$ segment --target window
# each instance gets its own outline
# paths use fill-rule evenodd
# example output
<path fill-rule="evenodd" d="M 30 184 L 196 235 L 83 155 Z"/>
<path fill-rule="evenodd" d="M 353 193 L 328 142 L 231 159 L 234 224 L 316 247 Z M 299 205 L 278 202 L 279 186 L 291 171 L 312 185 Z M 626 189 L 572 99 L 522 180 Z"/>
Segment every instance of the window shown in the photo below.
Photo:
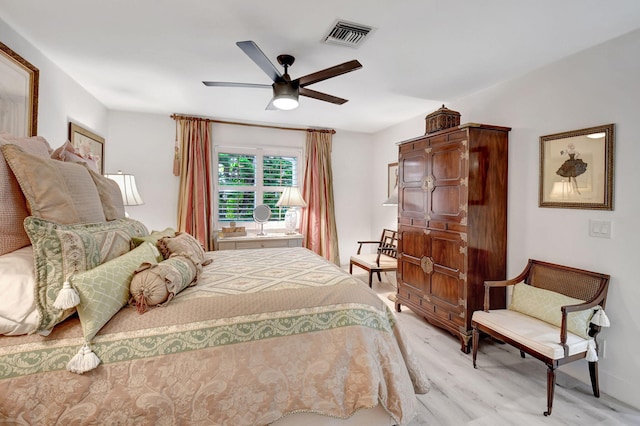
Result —
<path fill-rule="evenodd" d="M 265 204 L 269 206 L 272 212 L 270 222 L 282 222 L 287 208 L 275 206 L 285 186 L 299 186 L 299 159 L 302 153 L 293 149 L 285 151 L 281 150 L 257 149 L 242 149 L 241 152 L 234 149 L 220 147 L 216 149 L 218 169 L 217 180 L 217 222 L 227 223 L 232 221 L 237 223 L 246 222 L 253 222 L 253 209 L 260 204 Z"/>

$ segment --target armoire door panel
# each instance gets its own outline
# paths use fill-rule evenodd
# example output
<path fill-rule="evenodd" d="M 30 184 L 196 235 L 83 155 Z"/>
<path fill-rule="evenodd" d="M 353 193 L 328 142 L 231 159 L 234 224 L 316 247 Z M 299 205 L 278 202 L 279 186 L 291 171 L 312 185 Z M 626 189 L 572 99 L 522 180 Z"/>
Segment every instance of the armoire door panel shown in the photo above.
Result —
<path fill-rule="evenodd" d="M 463 170 L 461 160 L 465 154 L 465 147 L 462 145 L 457 145 L 451 148 L 445 149 L 433 150 L 430 158 L 431 170 L 431 175 L 438 181 L 444 182 L 449 181 L 459 181 L 463 176 Z"/>
<path fill-rule="evenodd" d="M 434 145 L 428 158 L 429 166 L 427 171 L 432 177 L 432 181 L 429 187 L 427 207 L 429 218 L 433 220 L 440 220 L 458 223 L 465 222 L 467 217 L 468 183 L 468 157 L 467 140 Z"/>
<path fill-rule="evenodd" d="M 401 178 L 403 184 L 407 185 L 414 184 L 420 185 L 426 173 L 426 167 L 427 165 L 425 159 L 427 152 L 423 151 L 416 154 L 407 155 L 402 157 L 400 163 L 402 170 Z"/>
<path fill-rule="evenodd" d="M 423 229 L 415 228 L 406 228 L 402 227 L 399 232 L 399 248 L 404 256 L 408 256 L 414 259 L 418 264 L 423 256 L 426 250 L 429 250 L 430 241 L 427 240 L 427 235 Z"/>
<path fill-rule="evenodd" d="M 430 290 L 431 298 L 433 302 L 439 301 L 445 304 L 447 308 L 453 311 L 459 312 L 461 309 L 459 301 L 464 298 L 464 282 L 459 279 L 458 277 L 443 273 L 439 270 L 438 270 L 432 274 L 430 284 Z"/>
<path fill-rule="evenodd" d="M 426 199 L 424 190 L 420 187 L 406 187 L 401 190 L 402 196 L 398 198 L 401 200 L 400 211 L 403 216 L 409 216 L 413 217 L 418 216 L 424 218 L 426 210 Z"/>
<path fill-rule="evenodd" d="M 427 291 L 427 284 L 425 280 L 425 275 L 423 270 L 421 267 L 419 261 L 417 264 L 403 259 L 398 266 L 401 268 L 402 284 L 408 288 L 411 293 L 418 294 L 421 296 L 425 295 Z"/>
<path fill-rule="evenodd" d="M 456 275 L 463 271 L 465 267 L 465 257 L 464 250 L 465 244 L 461 234 L 453 232 L 432 231 L 429 235 L 430 241 L 430 255 L 433 261 L 436 266 L 449 271 L 452 275 Z"/>
<path fill-rule="evenodd" d="M 433 216 L 449 216 L 453 218 L 459 217 L 461 213 L 462 199 L 461 188 L 458 186 L 437 186 L 430 193 L 430 214 Z"/>

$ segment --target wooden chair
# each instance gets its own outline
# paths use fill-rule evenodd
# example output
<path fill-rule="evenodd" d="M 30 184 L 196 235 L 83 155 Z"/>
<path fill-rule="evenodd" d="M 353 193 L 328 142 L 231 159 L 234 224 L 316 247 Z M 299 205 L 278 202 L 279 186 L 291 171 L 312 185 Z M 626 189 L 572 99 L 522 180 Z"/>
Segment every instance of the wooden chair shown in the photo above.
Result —
<path fill-rule="evenodd" d="M 381 278 L 380 272 L 397 271 L 397 231 L 388 229 L 384 229 L 381 236 L 380 240 L 374 241 L 358 241 L 359 246 L 356 255 L 351 256 L 350 260 L 349 271 L 352 275 L 353 265 L 365 270 L 368 272 L 368 281 L 369 287 L 372 287 L 372 276 L 375 271 L 380 282 Z M 377 244 L 376 253 L 361 253 L 364 244 Z"/>
<path fill-rule="evenodd" d="M 524 359 L 526 353 L 547 364 L 547 409 L 544 413 L 545 417 L 551 414 L 555 387 L 555 368 L 576 360 L 587 359 L 594 397 L 599 397 L 597 344 L 596 337 L 602 326 L 608 326 L 608 320 L 603 310 L 605 306 L 610 275 L 602 274 L 530 259 L 525 269 L 515 278 L 503 281 L 485 281 L 484 311 L 474 311 L 472 319 L 473 337 L 473 366 L 477 369 L 476 360 L 481 333 L 485 333 L 520 350 L 520 354 Z M 530 296 L 524 300 L 526 309 L 514 305 L 515 299 L 509 309 L 490 310 L 490 288 L 512 286 L 520 283 L 527 284 L 522 289 L 532 288 L 521 293 Z M 582 336 L 574 334 L 576 329 L 567 322 L 567 314 L 585 312 L 584 326 L 579 322 Z M 548 322 L 548 312 L 557 312 L 554 317 L 559 319 L 558 324 Z M 537 289 L 547 290 L 543 299 L 538 299 L 537 295 L 542 293 Z M 573 302 L 565 304 L 568 297 Z M 554 294 L 562 295 L 558 299 Z"/>

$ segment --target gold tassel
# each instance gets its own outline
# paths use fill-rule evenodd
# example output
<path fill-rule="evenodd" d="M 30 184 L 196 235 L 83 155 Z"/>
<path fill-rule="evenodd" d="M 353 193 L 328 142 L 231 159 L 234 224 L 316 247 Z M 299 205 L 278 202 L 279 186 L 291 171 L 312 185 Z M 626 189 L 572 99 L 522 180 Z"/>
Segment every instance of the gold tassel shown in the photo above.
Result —
<path fill-rule="evenodd" d="M 179 125 L 177 120 L 176 122 L 175 147 L 174 150 L 173 173 L 174 176 L 180 176 L 180 152 L 178 144 L 178 127 Z"/>

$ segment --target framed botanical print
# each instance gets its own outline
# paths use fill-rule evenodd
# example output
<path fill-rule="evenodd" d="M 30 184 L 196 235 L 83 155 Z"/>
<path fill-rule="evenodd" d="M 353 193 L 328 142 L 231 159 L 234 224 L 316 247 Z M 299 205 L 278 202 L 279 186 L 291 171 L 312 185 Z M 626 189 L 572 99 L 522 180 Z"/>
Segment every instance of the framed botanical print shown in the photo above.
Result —
<path fill-rule="evenodd" d="M 546 207 L 606 210 L 613 210 L 614 152 L 614 123 L 600 126 L 553 134 L 540 137 L 540 161 L 539 206 Z"/>
<path fill-rule="evenodd" d="M 99 174 L 104 174 L 104 147 L 105 139 L 90 131 L 87 130 L 76 124 L 71 122 L 69 125 L 69 139 L 77 154 L 86 159 L 94 160 L 96 162 Z"/>
<path fill-rule="evenodd" d="M 39 76 L 39 70 L 7 46 L 0 41 L 0 130 L 18 137 L 35 136 L 37 132 L 38 94 Z"/>

